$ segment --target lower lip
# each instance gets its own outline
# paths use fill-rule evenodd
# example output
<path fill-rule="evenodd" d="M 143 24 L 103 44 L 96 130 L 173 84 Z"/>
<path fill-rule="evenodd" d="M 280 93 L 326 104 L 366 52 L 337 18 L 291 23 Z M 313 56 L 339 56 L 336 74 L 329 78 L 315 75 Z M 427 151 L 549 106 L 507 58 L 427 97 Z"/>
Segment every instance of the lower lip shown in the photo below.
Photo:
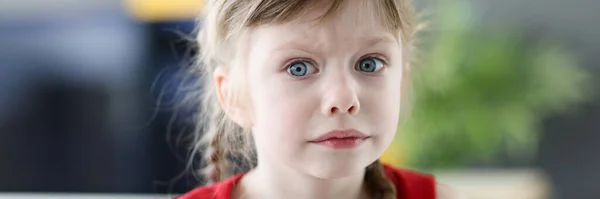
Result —
<path fill-rule="evenodd" d="M 317 142 L 311 142 L 311 143 L 317 144 L 331 148 L 336 149 L 344 149 L 353 148 L 358 146 L 364 142 L 364 141 L 369 138 L 331 138 L 333 139 L 328 139 L 323 141 Z"/>

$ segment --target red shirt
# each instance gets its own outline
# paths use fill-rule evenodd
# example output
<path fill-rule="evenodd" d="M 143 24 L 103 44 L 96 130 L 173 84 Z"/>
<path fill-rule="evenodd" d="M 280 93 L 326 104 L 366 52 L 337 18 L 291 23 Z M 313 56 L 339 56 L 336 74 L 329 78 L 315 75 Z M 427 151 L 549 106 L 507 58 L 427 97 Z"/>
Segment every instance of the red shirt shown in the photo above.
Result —
<path fill-rule="evenodd" d="M 392 181 L 397 191 L 397 199 L 435 199 L 435 190 L 436 184 L 433 176 L 396 168 L 384 164 L 384 169 L 387 175 L 388 179 Z M 197 188 L 177 198 L 178 199 L 230 199 L 234 185 L 240 180 L 243 174 L 238 174 L 226 180 L 209 186 Z"/>

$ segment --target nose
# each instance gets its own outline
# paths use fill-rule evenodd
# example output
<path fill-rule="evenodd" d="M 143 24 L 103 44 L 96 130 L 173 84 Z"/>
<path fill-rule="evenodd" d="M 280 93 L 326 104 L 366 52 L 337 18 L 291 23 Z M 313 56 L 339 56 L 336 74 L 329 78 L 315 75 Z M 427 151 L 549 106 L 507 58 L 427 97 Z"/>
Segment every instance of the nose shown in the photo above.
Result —
<path fill-rule="evenodd" d="M 357 114 L 360 109 L 360 104 L 357 95 L 356 90 L 356 84 L 350 80 L 345 79 L 338 81 L 330 81 L 330 83 L 326 85 L 325 93 L 323 96 L 322 113 L 327 116 L 331 116 L 339 114 L 348 114 L 353 115 Z"/>

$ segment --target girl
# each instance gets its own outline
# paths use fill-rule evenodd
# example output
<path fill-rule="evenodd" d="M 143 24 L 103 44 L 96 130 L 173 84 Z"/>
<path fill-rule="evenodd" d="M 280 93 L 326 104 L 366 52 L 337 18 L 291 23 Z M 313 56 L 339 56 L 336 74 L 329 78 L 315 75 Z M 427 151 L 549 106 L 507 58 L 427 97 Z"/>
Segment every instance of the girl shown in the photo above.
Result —
<path fill-rule="evenodd" d="M 415 199 L 457 198 L 445 188 L 437 186 L 432 176 L 394 168 L 381 163 L 377 160 L 391 143 L 395 135 L 400 115 L 401 96 L 407 81 L 413 34 L 415 28 L 409 0 L 213 0 L 206 5 L 207 10 L 199 36 L 199 43 L 202 50 L 202 74 L 205 78 L 203 121 L 200 138 L 195 148 L 206 147 L 204 175 L 212 185 L 201 187 L 179 197 L 179 199 L 277 199 L 282 198 L 325 199 L 392 198 Z M 251 170 L 231 176 L 231 161 L 239 162 L 246 159 Z"/>

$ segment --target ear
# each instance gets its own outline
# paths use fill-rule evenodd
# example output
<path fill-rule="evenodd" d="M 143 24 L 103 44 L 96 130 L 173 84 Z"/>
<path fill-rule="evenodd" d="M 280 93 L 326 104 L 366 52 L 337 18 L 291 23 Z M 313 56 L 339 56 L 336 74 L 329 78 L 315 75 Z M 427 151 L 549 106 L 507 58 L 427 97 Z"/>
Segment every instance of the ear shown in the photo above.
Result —
<path fill-rule="evenodd" d="M 240 106 L 239 108 L 239 103 L 235 103 L 233 96 L 233 89 L 231 85 L 231 79 L 228 70 L 224 67 L 217 67 L 214 72 L 213 77 L 214 85 L 217 87 L 215 88 L 219 102 L 229 119 L 230 119 L 239 125 L 243 127 L 247 125 L 244 118 Z"/>

